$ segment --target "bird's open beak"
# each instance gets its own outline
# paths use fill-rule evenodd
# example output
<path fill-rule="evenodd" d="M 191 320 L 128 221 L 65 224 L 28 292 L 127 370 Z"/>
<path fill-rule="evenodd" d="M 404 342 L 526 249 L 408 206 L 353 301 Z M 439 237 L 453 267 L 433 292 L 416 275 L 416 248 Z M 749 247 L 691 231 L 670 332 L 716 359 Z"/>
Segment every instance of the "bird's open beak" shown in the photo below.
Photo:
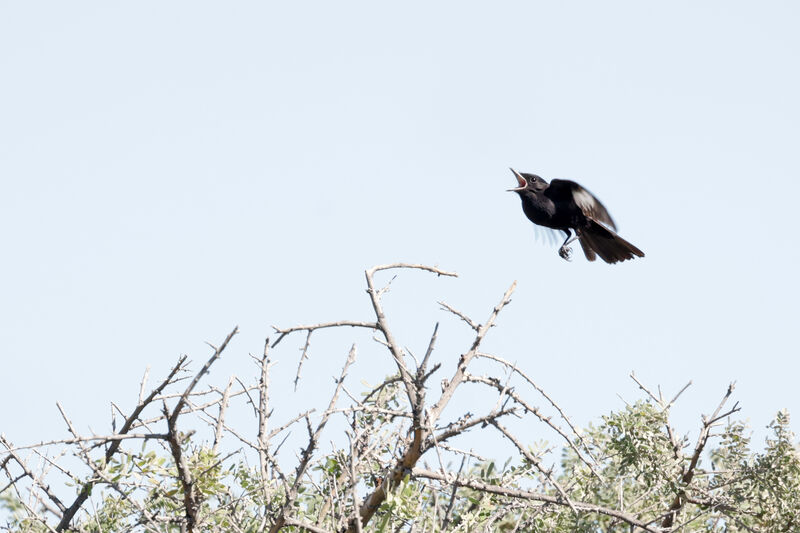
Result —
<path fill-rule="evenodd" d="M 518 187 L 516 188 L 508 189 L 507 192 L 514 192 L 518 191 L 523 190 L 527 187 L 527 182 L 524 177 L 521 176 L 517 171 L 512 168 L 509 168 L 515 176 L 518 182 Z"/>

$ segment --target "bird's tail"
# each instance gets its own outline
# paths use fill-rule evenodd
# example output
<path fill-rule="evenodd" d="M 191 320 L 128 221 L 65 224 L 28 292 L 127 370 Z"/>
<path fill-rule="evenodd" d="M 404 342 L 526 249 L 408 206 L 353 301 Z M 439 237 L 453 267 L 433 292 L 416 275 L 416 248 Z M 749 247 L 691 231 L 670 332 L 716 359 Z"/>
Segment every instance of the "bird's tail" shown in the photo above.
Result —
<path fill-rule="evenodd" d="M 587 260 L 594 261 L 597 254 L 607 263 L 611 264 L 635 258 L 635 256 L 644 257 L 644 253 L 635 246 L 624 239 L 609 229 L 593 220 L 589 219 L 589 225 L 580 230 L 580 242 Z"/>

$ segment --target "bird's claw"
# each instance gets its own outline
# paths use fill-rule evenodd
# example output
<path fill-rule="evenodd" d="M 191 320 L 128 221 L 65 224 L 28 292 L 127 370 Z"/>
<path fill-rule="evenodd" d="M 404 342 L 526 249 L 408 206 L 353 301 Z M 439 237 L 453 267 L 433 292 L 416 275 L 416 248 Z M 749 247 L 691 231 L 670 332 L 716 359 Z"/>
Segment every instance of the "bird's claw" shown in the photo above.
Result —
<path fill-rule="evenodd" d="M 559 250 L 559 256 L 564 259 L 568 261 L 571 261 L 572 249 L 568 247 L 564 246 L 562 246 Z"/>

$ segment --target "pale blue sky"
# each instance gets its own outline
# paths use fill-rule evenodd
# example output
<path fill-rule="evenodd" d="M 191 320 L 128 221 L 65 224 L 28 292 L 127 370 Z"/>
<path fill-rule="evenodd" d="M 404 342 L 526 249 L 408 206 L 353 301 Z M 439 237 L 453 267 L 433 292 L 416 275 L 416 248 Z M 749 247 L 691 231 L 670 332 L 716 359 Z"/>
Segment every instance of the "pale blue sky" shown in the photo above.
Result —
<path fill-rule="evenodd" d="M 209 379 L 223 387 L 232 372 L 246 379 L 256 374 L 246 354 L 259 352 L 271 326 L 371 316 L 362 278 L 365 267 L 398 260 L 435 264 L 461 273 L 456 281 L 403 272 L 386 298 L 387 310 L 404 345 L 422 352 L 435 320 L 443 320 L 441 360 L 453 366 L 469 333 L 436 309 L 441 298 L 482 320 L 515 278 L 520 286 L 485 348 L 519 363 L 582 424 L 639 396 L 627 373 L 671 391 L 694 379 L 676 413 L 686 429 L 714 407 L 729 381 L 738 380 L 736 396 L 754 426 L 763 426 L 780 407 L 799 414 L 797 334 L 800 258 L 796 233 L 800 135 L 800 9 L 795 2 L 459 2 L 387 4 L 371 2 L 184 2 L 2 2 L 0 18 L 0 430 L 17 443 L 62 436 L 64 429 L 54 404 L 60 400 L 80 427 L 106 430 L 110 399 L 128 407 L 135 401 L 142 372 L 148 364 L 157 378 L 184 352 L 199 362 L 208 357 L 204 341 L 219 342 L 236 323 L 243 331 Z M 646 252 L 647 258 L 615 266 L 559 259 L 555 246 L 539 240 L 521 211 L 509 166 L 546 177 L 576 179 L 604 201 L 624 236 Z M 353 371 L 371 381 L 391 371 L 391 363 L 367 337 L 350 331 L 316 336 L 305 389 L 290 393 L 300 337 L 280 346 L 275 379 L 286 411 L 314 396 L 344 359 L 350 340 L 358 340 L 362 355 Z"/>

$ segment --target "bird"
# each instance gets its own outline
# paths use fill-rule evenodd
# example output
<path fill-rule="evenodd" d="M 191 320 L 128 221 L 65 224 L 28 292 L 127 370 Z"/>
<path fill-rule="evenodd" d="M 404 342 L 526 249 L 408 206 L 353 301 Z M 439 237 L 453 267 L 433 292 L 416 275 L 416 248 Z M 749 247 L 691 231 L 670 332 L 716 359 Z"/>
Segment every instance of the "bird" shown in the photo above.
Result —
<path fill-rule="evenodd" d="M 567 235 L 559 250 L 559 256 L 568 261 L 571 260 L 572 249 L 567 246 L 578 239 L 588 261 L 595 261 L 597 255 L 607 263 L 612 264 L 645 255 L 641 250 L 617 234 L 615 224 L 604 205 L 589 191 L 577 183 L 569 180 L 553 179 L 550 183 L 536 174 L 522 173 L 510 168 L 517 180 L 518 186 L 507 191 L 517 193 L 521 199 L 524 214 L 534 224 L 562 231 Z"/>

